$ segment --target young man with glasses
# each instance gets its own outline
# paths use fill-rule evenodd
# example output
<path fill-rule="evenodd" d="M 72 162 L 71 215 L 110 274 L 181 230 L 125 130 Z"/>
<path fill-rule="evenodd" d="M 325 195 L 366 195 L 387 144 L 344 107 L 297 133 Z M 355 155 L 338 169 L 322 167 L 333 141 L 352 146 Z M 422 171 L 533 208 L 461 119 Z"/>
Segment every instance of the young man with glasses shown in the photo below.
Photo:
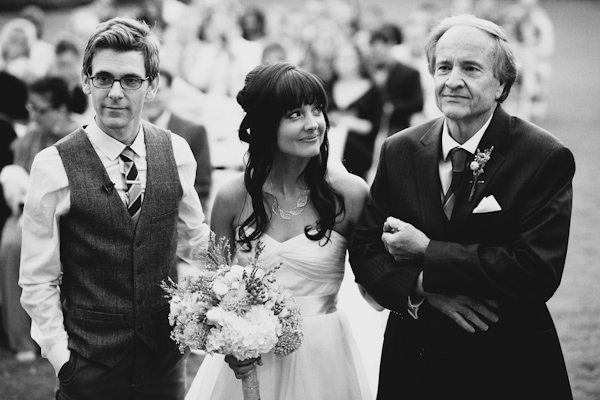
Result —
<path fill-rule="evenodd" d="M 95 113 L 94 119 L 55 145 L 38 154 L 32 167 L 31 182 L 24 213 L 23 246 L 20 281 L 23 291 L 21 302 L 33 319 L 32 334 L 58 375 L 57 399 L 183 399 L 185 392 L 184 358 L 169 337 L 168 305 L 160 287 L 161 281 L 175 277 L 175 255 L 193 263 L 192 253 L 207 239 L 209 230 L 194 185 L 196 162 L 188 144 L 183 138 L 144 122 L 141 118 L 144 102 L 155 97 L 159 82 L 158 40 L 146 24 L 129 19 L 115 18 L 99 25 L 89 41 L 84 54 L 82 76 L 84 92 L 90 96 Z"/>

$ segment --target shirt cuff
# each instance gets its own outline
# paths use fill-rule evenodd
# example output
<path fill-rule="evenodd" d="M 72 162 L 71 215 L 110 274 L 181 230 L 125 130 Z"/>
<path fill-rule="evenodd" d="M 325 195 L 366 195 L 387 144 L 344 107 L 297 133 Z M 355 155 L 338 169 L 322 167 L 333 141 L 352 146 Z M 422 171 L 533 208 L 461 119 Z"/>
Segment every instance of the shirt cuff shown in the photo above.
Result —
<path fill-rule="evenodd" d="M 418 313 L 419 307 L 423 304 L 424 300 L 425 299 L 421 299 L 421 301 L 416 304 L 413 304 L 413 303 L 410 296 L 408 298 L 407 306 L 408 312 L 414 319 L 418 319 Z"/>
<path fill-rule="evenodd" d="M 59 342 L 58 342 L 47 352 L 46 357 L 53 367 L 57 377 L 61 368 L 70 360 L 71 350 L 68 349 L 68 340 L 64 340 Z"/>

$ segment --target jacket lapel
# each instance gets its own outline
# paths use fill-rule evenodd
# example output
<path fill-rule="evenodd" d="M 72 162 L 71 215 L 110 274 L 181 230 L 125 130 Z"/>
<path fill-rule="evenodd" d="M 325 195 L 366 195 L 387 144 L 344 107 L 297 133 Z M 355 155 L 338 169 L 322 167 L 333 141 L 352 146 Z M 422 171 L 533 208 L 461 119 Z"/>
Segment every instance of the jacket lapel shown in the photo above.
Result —
<path fill-rule="evenodd" d="M 458 221 L 468 217 L 483 197 L 482 195 L 505 160 L 506 152 L 510 144 L 510 116 L 499 105 L 496 110 L 489 126 L 482 138 L 478 148 L 482 152 L 487 149 L 494 147 L 489 160 L 484 168 L 484 172 L 478 177 L 473 196 L 470 202 L 468 199 L 473 185 L 473 176 L 472 171 L 468 170 L 465 179 L 455 203 L 454 209 L 451 220 L 453 225 Z"/>
<path fill-rule="evenodd" d="M 416 152 L 414 156 L 416 173 L 415 176 L 419 203 L 425 226 L 423 227 L 425 232 L 431 237 L 443 237 L 446 218 L 442 208 L 441 199 L 441 184 L 439 176 L 439 162 L 441 151 L 441 135 L 444 119 L 440 117 L 423 136 L 421 139 L 422 148 Z"/>

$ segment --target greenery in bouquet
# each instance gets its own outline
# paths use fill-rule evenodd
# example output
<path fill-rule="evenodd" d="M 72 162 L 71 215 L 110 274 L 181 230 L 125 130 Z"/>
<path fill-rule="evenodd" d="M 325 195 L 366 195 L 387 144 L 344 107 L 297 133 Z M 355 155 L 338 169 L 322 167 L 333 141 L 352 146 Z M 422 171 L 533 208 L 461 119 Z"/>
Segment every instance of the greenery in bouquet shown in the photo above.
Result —
<path fill-rule="evenodd" d="M 171 337 L 178 345 L 181 352 L 187 347 L 196 350 L 235 356 L 238 360 L 255 358 L 272 350 L 279 356 L 288 355 L 300 347 L 303 337 L 300 311 L 289 290 L 279 287 L 276 283 L 276 272 L 279 266 L 268 268 L 258 260 L 264 246 L 259 242 L 248 256 L 248 264 L 244 266 L 231 262 L 229 244 L 224 237 L 216 241 L 212 234 L 207 250 L 198 255 L 204 268 L 199 275 L 186 277 L 178 284 L 171 280 L 162 284 L 170 304 L 169 322 L 173 327 Z"/>

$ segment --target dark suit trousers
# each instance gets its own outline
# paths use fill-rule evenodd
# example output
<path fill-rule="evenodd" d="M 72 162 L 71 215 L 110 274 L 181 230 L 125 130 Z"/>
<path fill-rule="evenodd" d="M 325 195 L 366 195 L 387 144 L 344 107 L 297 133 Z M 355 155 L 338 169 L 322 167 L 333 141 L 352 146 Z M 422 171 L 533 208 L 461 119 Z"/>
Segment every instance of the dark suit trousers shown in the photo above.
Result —
<path fill-rule="evenodd" d="M 56 396 L 57 400 L 151 400 L 183 400 L 185 396 L 185 363 L 186 357 L 176 350 L 166 356 L 160 356 L 154 353 L 143 343 L 136 341 L 135 345 L 116 366 L 110 367 L 85 358 L 73 351 L 69 362 L 62 367 L 58 375 L 59 386 Z"/>

